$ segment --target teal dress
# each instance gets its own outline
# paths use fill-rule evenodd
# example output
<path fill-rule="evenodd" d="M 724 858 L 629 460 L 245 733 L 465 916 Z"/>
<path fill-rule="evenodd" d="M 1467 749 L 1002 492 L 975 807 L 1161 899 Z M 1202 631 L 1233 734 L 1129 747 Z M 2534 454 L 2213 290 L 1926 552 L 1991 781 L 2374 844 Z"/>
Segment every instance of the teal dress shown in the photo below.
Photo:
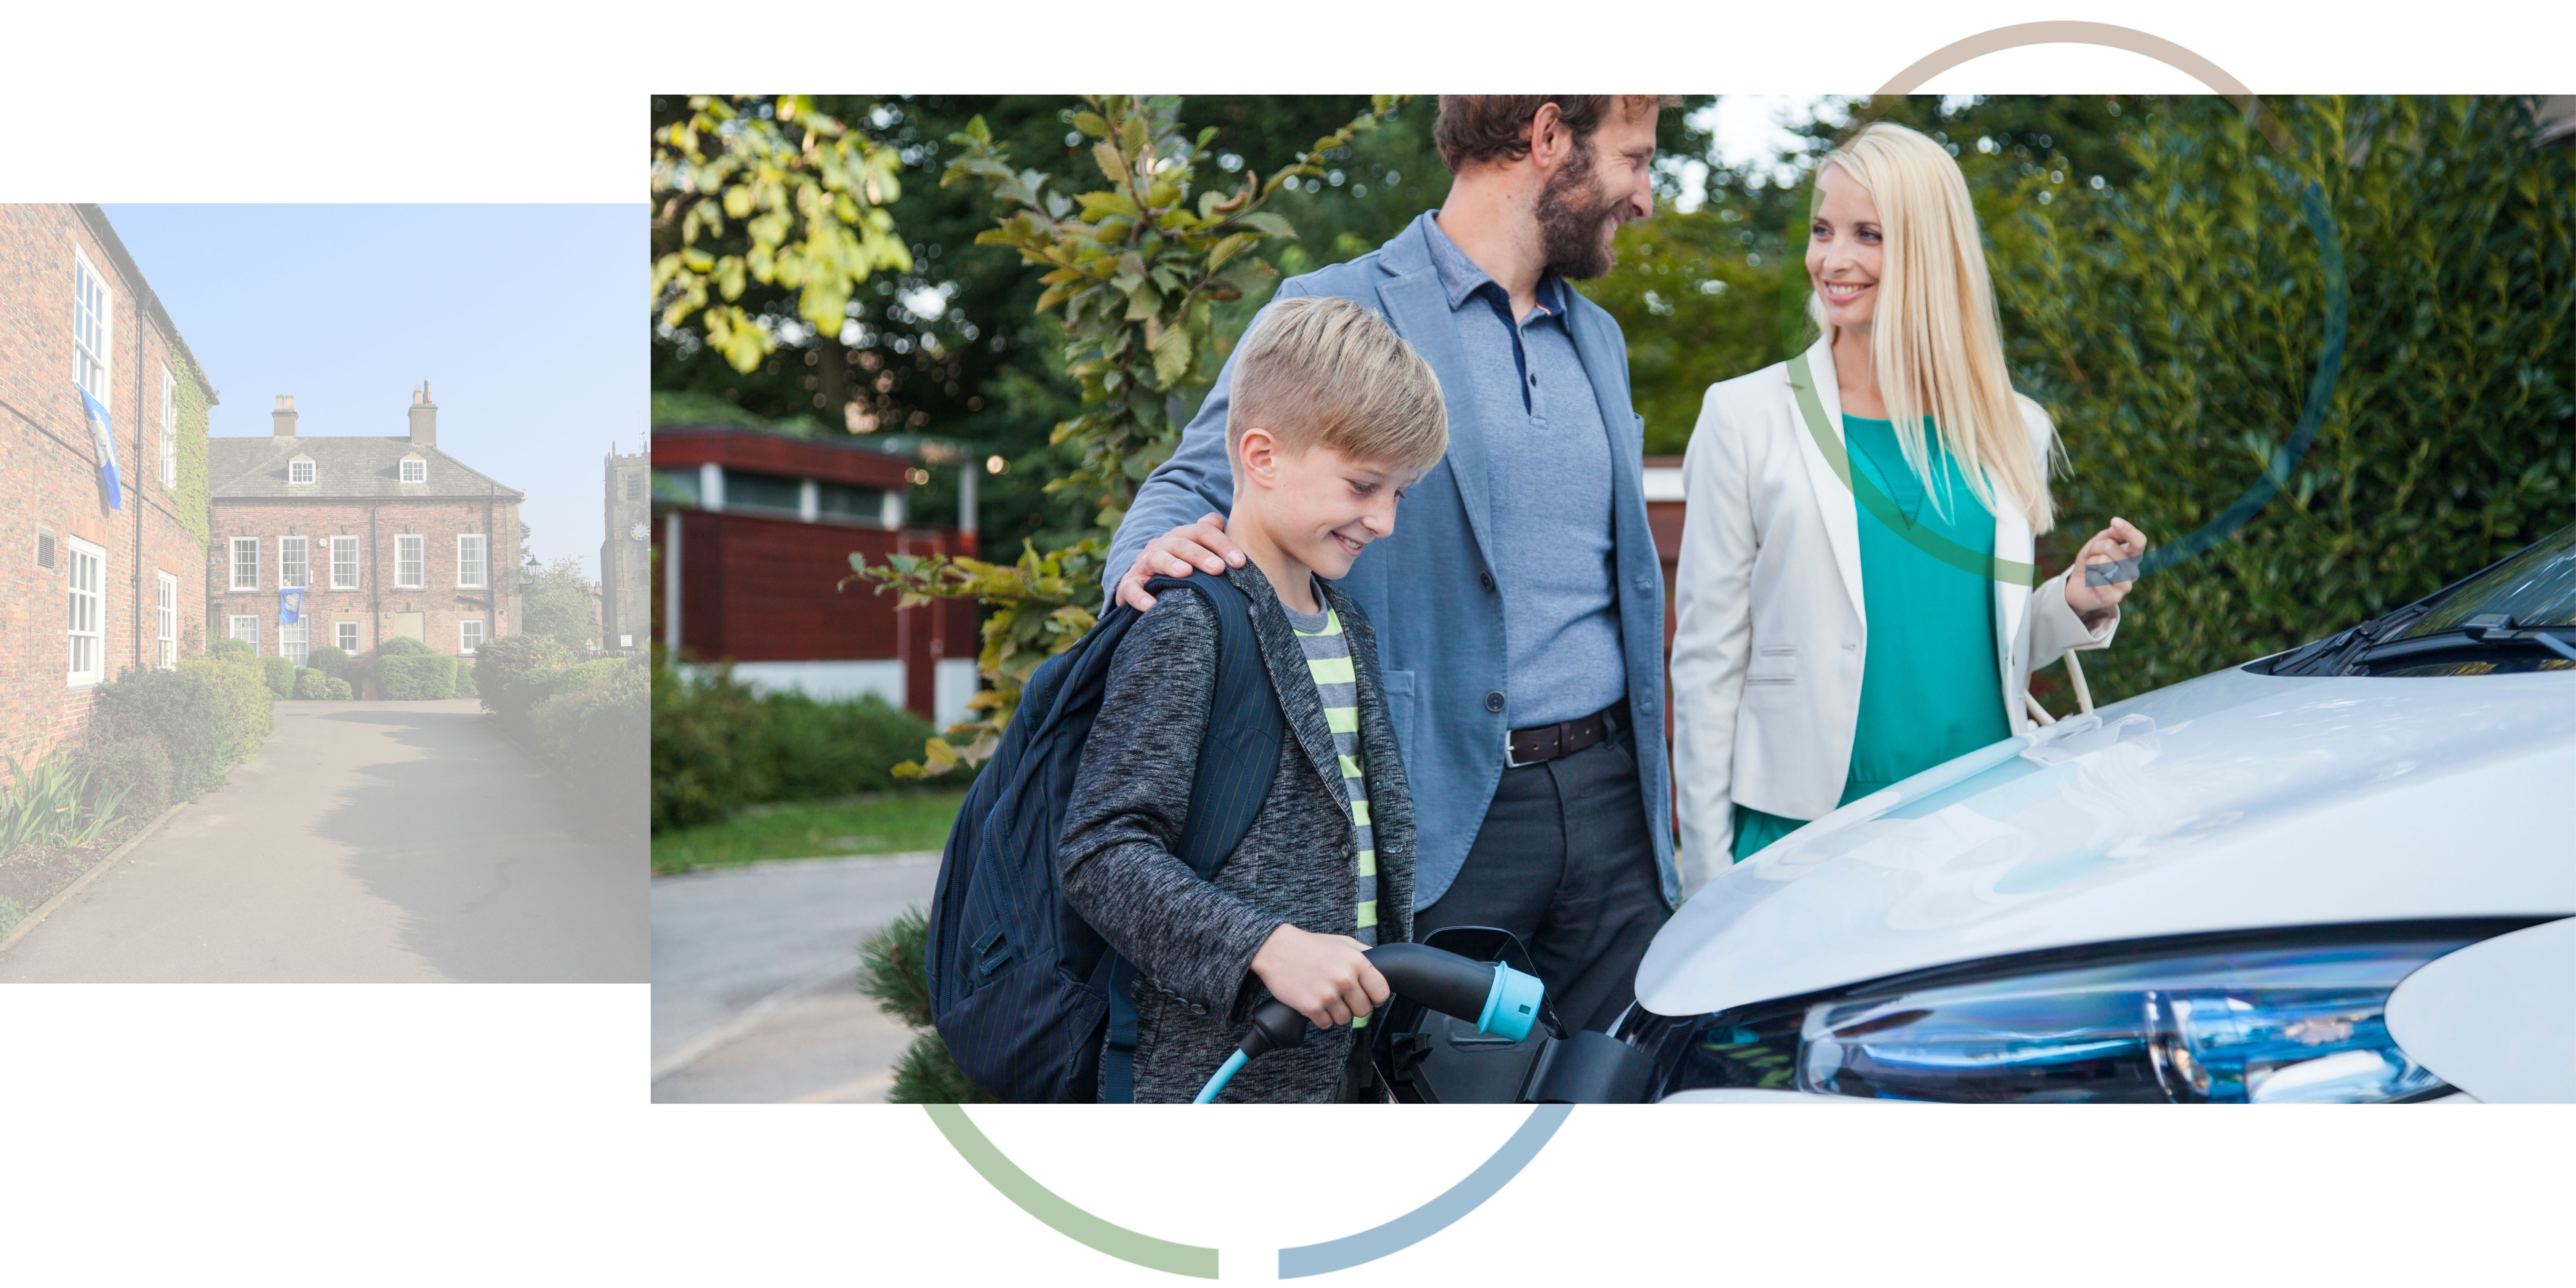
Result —
<path fill-rule="evenodd" d="M 1870 627 L 1852 755 L 1839 805 L 1850 802 L 1952 758 L 2007 737 L 2011 732 L 2000 703 L 1991 595 L 1994 583 L 1919 550 L 1864 506 L 1858 511 L 1864 610 Z M 1846 415 L 1843 424 L 1853 466 L 1893 500 L 1907 527 L 1922 526 L 1987 556 L 1993 553 L 1995 519 L 1970 489 L 1959 465 L 1927 431 L 1927 474 L 1935 481 L 1930 490 L 1905 461 L 1891 421 Z M 1733 857 L 1739 862 L 1811 820 L 1788 819 L 1738 804 Z"/>

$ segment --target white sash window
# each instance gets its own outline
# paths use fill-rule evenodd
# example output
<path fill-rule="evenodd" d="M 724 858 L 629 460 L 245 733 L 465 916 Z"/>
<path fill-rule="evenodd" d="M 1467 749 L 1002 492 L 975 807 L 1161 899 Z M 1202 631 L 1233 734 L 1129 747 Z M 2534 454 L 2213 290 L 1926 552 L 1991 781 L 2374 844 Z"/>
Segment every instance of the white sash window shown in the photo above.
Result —
<path fill-rule="evenodd" d="M 94 684 L 104 680 L 103 587 L 104 549 L 78 538 L 67 539 L 68 553 L 68 657 L 67 682 L 71 685 Z"/>

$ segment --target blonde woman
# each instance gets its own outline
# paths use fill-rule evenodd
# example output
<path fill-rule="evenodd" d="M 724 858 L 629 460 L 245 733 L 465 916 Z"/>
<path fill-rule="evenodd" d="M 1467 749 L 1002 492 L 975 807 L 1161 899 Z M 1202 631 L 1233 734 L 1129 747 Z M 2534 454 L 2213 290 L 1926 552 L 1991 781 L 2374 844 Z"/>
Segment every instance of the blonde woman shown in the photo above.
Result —
<path fill-rule="evenodd" d="M 2018 586 L 1960 566 L 2033 561 L 2033 538 L 2055 519 L 2045 473 L 2055 434 L 2038 405 L 2011 390 L 1975 215 L 1959 168 L 1940 146 L 1908 128 L 1874 123 L 1823 160 L 1805 257 L 1819 339 L 1803 356 L 1711 387 L 1684 464 L 1688 509 L 1676 582 L 1678 625 L 1671 663 L 1676 719 L 1675 769 L 1686 877 L 1692 887 L 1837 806 L 2028 727 L 2028 676 L 2071 651 L 2110 643 L 2127 583 L 2086 587 L 2081 566 L 2140 555 L 2145 539 L 2122 518 L 2090 540 L 2065 575 Z M 1820 443 L 1800 402 L 1808 401 L 1838 443 Z M 1846 458 L 1855 482 L 1846 485 L 1828 451 Z M 1866 487 L 1886 502 L 1856 505 L 1855 487 Z"/>

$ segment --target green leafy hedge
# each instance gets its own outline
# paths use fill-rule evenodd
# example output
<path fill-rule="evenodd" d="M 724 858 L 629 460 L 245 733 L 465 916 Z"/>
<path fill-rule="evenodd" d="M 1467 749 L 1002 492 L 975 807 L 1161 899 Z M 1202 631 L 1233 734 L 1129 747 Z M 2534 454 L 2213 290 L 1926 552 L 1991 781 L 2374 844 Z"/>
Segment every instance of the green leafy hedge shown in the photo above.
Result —
<path fill-rule="evenodd" d="M 393 700 L 434 700 L 452 697 L 456 686 L 457 658 L 425 652 L 420 654 L 391 653 L 377 658 L 374 666 L 381 696 Z"/>
<path fill-rule="evenodd" d="M 2254 483 L 2296 422 L 2320 360 L 2326 300 L 2319 250 L 2294 192 L 2317 183 L 2340 231 L 2349 295 L 2349 339 L 2329 413 L 2286 487 L 2250 524 L 2200 558 L 2139 584 L 2114 648 L 2085 659 L 2096 696 L 2105 702 L 2286 648 L 2417 598 L 2566 524 L 2576 483 L 2576 146 L 2534 144 L 2530 105 L 2519 97 L 2313 97 L 2272 100 L 2292 146 L 2277 154 L 2219 98 L 2161 99 L 2120 142 L 2140 171 L 2130 185 L 2094 190 L 2055 158 L 1961 157 L 1978 181 L 2016 382 L 2054 413 L 2074 468 L 2059 484 L 2058 558 L 2115 513 L 2140 524 L 2155 542 L 2173 541 L 2208 521 Z"/>
<path fill-rule="evenodd" d="M 822 799 L 900 788 L 886 768 L 919 749 L 933 732 L 927 722 L 872 695 L 850 701 L 820 702 L 795 692 L 761 695 L 733 677 L 729 666 L 693 667 L 685 674 L 657 662 L 652 676 L 652 748 L 653 824 L 656 832 L 718 821 L 743 805 L 772 801 Z"/>
<path fill-rule="evenodd" d="M 272 694 L 258 671 L 231 657 L 183 660 L 175 670 L 132 670 L 95 690 L 101 742 L 97 753 L 131 784 L 140 800 L 152 783 L 167 778 L 159 793 L 166 803 L 222 787 L 226 770 L 254 755 L 270 731 Z M 155 772 L 144 757 L 128 745 L 139 743 L 158 748 L 163 768 Z"/>
<path fill-rule="evenodd" d="M 89 772 L 85 796 L 93 810 L 104 809 L 103 802 L 120 799 L 122 812 L 130 820 L 149 822 L 174 803 L 195 793 L 180 791 L 171 757 L 161 740 L 148 736 L 118 737 L 90 749 L 81 756 L 81 763 Z"/>
<path fill-rule="evenodd" d="M 274 695 L 282 699 L 289 699 L 295 696 L 294 689 L 297 668 L 288 658 L 271 656 L 259 659 L 264 681 Z"/>
<path fill-rule="evenodd" d="M 544 696 L 533 688 L 512 693 L 512 686 L 526 677 L 565 665 L 570 656 L 553 636 L 524 634 L 487 641 L 478 651 L 477 682 L 480 705 L 511 732 L 525 734 L 529 705 Z"/>
<path fill-rule="evenodd" d="M 557 669 L 551 692 L 528 712 L 527 723 L 539 754 L 606 810 L 640 830 L 646 823 L 650 735 L 649 668 L 640 658 L 589 663 Z"/>

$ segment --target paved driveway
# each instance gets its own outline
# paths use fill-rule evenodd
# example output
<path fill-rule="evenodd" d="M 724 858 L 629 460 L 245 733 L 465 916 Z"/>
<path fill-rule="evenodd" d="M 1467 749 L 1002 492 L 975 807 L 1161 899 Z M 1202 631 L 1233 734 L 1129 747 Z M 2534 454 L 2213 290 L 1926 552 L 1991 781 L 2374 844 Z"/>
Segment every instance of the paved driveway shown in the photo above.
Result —
<path fill-rule="evenodd" d="M 272 736 L 255 760 L 232 769 L 229 786 L 192 803 L 0 957 L 0 981 L 631 982 L 647 979 L 649 862 L 644 838 L 613 836 L 571 793 L 491 728 L 474 699 L 427 702 L 278 702 Z"/>
<path fill-rule="evenodd" d="M 773 863 L 656 879 L 652 886 L 653 1098 L 656 1102 L 881 1102 L 891 1083 L 891 1067 L 915 1035 L 856 992 L 857 945 L 912 906 L 928 904 L 938 870 L 936 853 Z"/>

